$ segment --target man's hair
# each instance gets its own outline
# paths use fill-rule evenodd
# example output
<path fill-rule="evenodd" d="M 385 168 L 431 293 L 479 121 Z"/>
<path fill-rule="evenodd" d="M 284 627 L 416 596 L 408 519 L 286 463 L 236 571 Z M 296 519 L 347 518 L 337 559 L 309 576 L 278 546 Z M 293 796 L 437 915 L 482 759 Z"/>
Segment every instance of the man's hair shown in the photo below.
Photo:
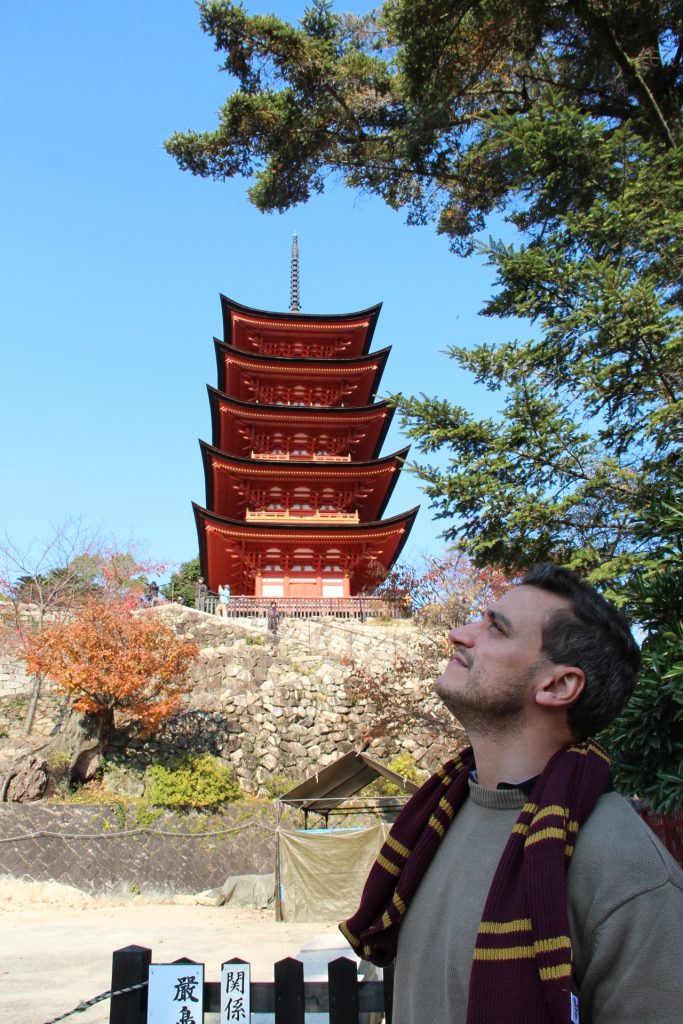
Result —
<path fill-rule="evenodd" d="M 629 699 L 635 686 L 640 665 L 640 651 L 625 616 L 593 588 L 568 570 L 548 563 L 541 563 L 531 568 L 520 582 L 555 594 L 569 601 L 571 608 L 558 610 L 551 615 L 542 628 L 541 652 L 554 663 L 573 665 L 582 669 L 585 675 L 585 688 L 578 700 L 568 709 L 568 724 L 578 738 L 594 735 L 615 719 Z"/>

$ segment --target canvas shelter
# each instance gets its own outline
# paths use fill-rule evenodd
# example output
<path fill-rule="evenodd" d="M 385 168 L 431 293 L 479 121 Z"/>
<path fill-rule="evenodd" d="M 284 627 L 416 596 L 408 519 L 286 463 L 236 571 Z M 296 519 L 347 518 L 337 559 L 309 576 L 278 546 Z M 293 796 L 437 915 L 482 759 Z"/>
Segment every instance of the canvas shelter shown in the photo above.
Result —
<path fill-rule="evenodd" d="M 303 828 L 286 827 L 279 819 L 276 874 L 276 912 L 279 920 L 290 921 L 340 920 L 354 911 L 358 905 L 364 882 L 390 826 L 388 819 L 418 787 L 361 751 L 350 751 L 306 779 L 278 799 L 279 809 L 286 806 L 299 809 L 303 815 Z M 362 798 L 362 790 L 381 776 L 394 784 L 402 791 L 399 796 Z M 378 816 L 372 825 L 348 825 L 352 815 L 374 813 Z M 321 816 L 323 827 L 307 828 L 312 815 Z M 330 817 L 334 817 L 336 827 L 330 827 Z"/>

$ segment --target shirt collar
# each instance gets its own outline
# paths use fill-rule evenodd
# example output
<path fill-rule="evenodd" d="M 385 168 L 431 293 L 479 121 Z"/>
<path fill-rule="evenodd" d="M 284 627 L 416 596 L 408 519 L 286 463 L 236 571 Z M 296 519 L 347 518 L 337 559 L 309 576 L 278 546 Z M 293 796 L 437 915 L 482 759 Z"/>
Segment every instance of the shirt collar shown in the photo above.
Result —
<path fill-rule="evenodd" d="M 497 790 L 507 790 L 516 789 L 521 791 L 529 797 L 539 776 L 538 775 L 529 779 L 517 783 L 503 782 L 498 783 Z M 478 784 L 478 775 L 475 767 L 470 773 L 470 779 L 474 782 Z"/>

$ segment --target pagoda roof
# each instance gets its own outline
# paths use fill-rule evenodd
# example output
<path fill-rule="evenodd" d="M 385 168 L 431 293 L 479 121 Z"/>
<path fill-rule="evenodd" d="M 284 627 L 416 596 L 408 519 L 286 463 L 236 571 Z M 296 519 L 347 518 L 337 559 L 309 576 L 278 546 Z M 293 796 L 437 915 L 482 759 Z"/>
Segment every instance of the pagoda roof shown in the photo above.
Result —
<path fill-rule="evenodd" d="M 235 594 L 245 592 L 245 574 L 248 569 L 250 546 L 259 551 L 264 551 L 268 544 L 291 549 L 305 545 L 323 547 L 334 546 L 353 556 L 354 562 L 350 580 L 352 592 L 357 593 L 374 587 L 377 582 L 376 567 L 378 562 L 387 572 L 399 556 L 412 528 L 419 507 L 385 520 L 361 524 L 345 524 L 335 525 L 286 523 L 278 524 L 239 521 L 220 515 L 193 503 L 203 574 L 210 590 L 216 591 L 219 583 L 229 582 Z"/>
<path fill-rule="evenodd" d="M 241 304 L 221 294 L 221 304 L 223 319 L 223 332 L 225 341 L 241 350 L 254 350 L 249 338 L 250 331 L 273 337 L 289 338 L 294 335 L 302 336 L 329 335 L 339 339 L 339 345 L 346 355 L 361 355 L 368 352 L 374 333 L 381 308 L 381 303 L 363 310 L 342 314 L 306 314 L 299 312 L 277 312 L 258 309 Z"/>
<path fill-rule="evenodd" d="M 338 430 L 347 426 L 355 430 L 362 429 L 365 434 L 364 443 L 358 443 L 359 458 L 372 459 L 379 453 L 396 409 L 384 399 L 369 405 L 321 408 L 317 407 L 269 405 L 240 401 L 209 385 L 207 389 L 211 408 L 212 424 L 212 443 L 222 450 L 238 451 L 237 436 L 224 436 L 235 431 L 239 421 L 264 428 L 281 428 L 289 432 L 299 429 L 308 430 L 315 428 L 330 430 Z"/>
<path fill-rule="evenodd" d="M 391 496 L 409 451 L 409 447 L 379 459 L 351 462 L 290 461 L 244 458 L 226 453 L 199 440 L 205 471 L 207 508 L 228 515 L 237 513 L 239 505 L 244 505 L 243 482 L 249 479 L 263 487 L 289 481 L 294 485 L 312 484 L 321 487 L 335 482 L 344 486 L 358 483 L 359 489 L 354 505 L 362 521 L 374 521 L 381 517 Z"/>
<path fill-rule="evenodd" d="M 229 383 L 226 372 L 227 364 L 264 377 L 271 376 L 279 381 L 290 379 L 299 384 L 303 379 L 330 381 L 354 375 L 367 378 L 361 397 L 361 403 L 369 403 L 375 397 L 391 348 L 387 347 L 373 353 L 351 358 L 326 359 L 288 358 L 245 352 L 214 338 L 217 363 L 219 391 L 227 391 Z"/>

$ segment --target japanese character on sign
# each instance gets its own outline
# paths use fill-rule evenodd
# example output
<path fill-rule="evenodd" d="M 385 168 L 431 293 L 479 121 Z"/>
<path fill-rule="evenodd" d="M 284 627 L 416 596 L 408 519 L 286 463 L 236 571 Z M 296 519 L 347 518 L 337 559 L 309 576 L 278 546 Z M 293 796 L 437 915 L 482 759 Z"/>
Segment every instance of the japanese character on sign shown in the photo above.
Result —
<path fill-rule="evenodd" d="M 227 1021 L 237 1021 L 244 1020 L 246 1016 L 244 1005 L 244 1001 L 242 997 L 235 998 L 228 998 L 226 1005 L 226 1014 L 224 1018 Z"/>
<path fill-rule="evenodd" d="M 194 991 L 198 984 L 197 978 L 195 975 L 178 978 L 175 986 L 176 990 L 174 1001 L 190 1002 L 199 1002 L 198 998 L 194 995 Z"/>
<path fill-rule="evenodd" d="M 239 960 L 223 963 L 221 975 L 221 993 L 220 1024 L 232 1024 L 236 1022 L 240 1024 L 245 1024 L 251 1019 L 250 986 L 250 965 Z"/>
<path fill-rule="evenodd" d="M 244 985 L 245 975 L 243 971 L 238 972 L 228 971 L 226 981 L 226 993 L 236 991 L 244 995 Z"/>

